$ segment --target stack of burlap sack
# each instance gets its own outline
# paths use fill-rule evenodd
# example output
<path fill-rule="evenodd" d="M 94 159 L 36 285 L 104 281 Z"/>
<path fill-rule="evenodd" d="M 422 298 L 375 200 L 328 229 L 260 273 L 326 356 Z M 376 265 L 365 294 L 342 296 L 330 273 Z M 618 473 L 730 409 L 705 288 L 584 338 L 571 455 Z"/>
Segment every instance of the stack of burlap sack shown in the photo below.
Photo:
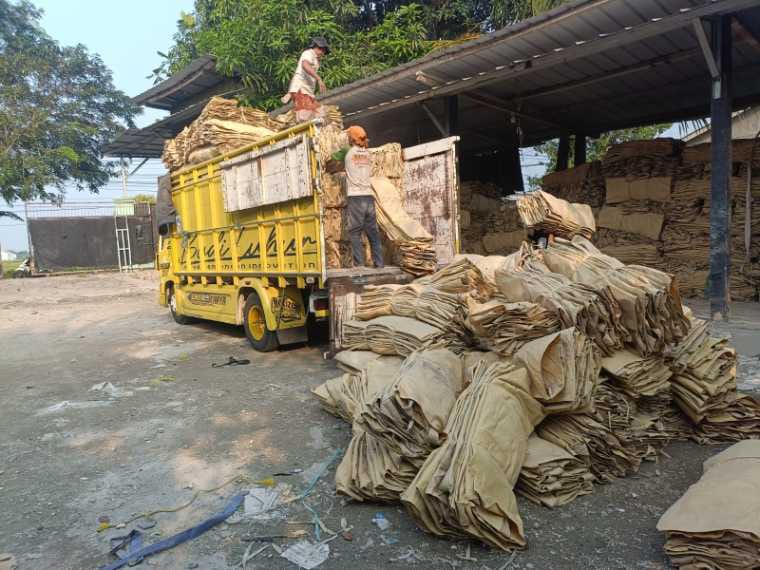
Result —
<path fill-rule="evenodd" d="M 388 177 L 372 177 L 372 188 L 375 195 L 378 226 L 398 250 L 398 265 L 407 272 L 417 276 L 429 274 L 435 270 L 436 264 L 436 256 L 433 246 L 433 237 L 420 223 L 409 215 L 404 208 L 402 189 L 393 184 Z"/>
<path fill-rule="evenodd" d="M 543 191 L 536 191 L 521 197 L 517 202 L 517 208 L 523 223 L 527 229 L 568 238 L 578 235 L 589 238 L 594 234 L 596 227 L 592 210 L 589 205 L 568 202 Z"/>
<path fill-rule="evenodd" d="M 591 164 L 546 175 L 542 181 L 542 189 L 560 198 L 587 204 L 593 208 L 598 231 L 594 242 L 602 251 L 626 263 L 650 266 L 676 275 L 681 295 L 702 297 L 707 287 L 709 268 L 711 188 L 711 144 L 688 146 L 673 139 L 655 139 L 627 142 L 611 146 L 599 166 L 602 199 L 580 192 L 582 173 L 594 170 Z M 734 140 L 732 144 L 732 174 L 729 182 L 732 264 L 730 275 L 730 290 L 734 300 L 757 300 L 760 281 L 760 234 L 755 230 L 760 222 L 760 144 L 750 140 Z"/>
<path fill-rule="evenodd" d="M 533 502 L 552 508 L 561 506 L 573 501 L 580 496 L 590 494 L 593 489 L 593 477 L 587 464 L 581 458 L 566 451 L 562 447 L 540 437 L 534 433 L 530 436 L 523 465 L 515 490 Z"/>
<path fill-rule="evenodd" d="M 381 316 L 368 321 L 352 320 L 344 323 L 344 341 L 347 348 L 357 350 L 370 350 L 379 354 L 407 356 L 412 352 L 435 341 L 442 341 L 445 337 L 445 332 L 436 327 L 409 317 L 389 316 Z M 456 339 L 450 339 L 450 344 L 457 345 Z"/>
<path fill-rule="evenodd" d="M 442 331 L 449 332 L 447 336 L 464 338 L 468 335 L 464 322 L 464 305 L 460 295 L 444 291 L 437 287 L 416 282 L 412 284 L 404 285 L 392 284 L 366 287 L 356 306 L 355 318 L 359 320 L 369 320 L 380 316 L 391 315 L 410 317 L 433 326 Z"/>
<path fill-rule="evenodd" d="M 459 218 L 461 246 L 463 251 L 474 254 L 488 254 L 493 253 L 502 254 L 518 247 L 526 239 L 526 232 L 520 221 L 515 201 L 505 199 L 503 190 L 494 184 L 475 181 L 465 181 L 460 184 L 459 195 L 460 201 Z"/>
<path fill-rule="evenodd" d="M 760 409 L 754 400 L 736 395 L 734 353 L 721 341 L 711 338 L 682 306 L 672 277 L 650 268 L 626 266 L 602 253 L 586 239 L 578 236 L 569 241 L 559 238 L 544 251 L 525 244 L 508 257 L 459 256 L 451 264 L 408 285 L 369 287 L 357 304 L 356 320 L 346 323 L 344 333 L 350 344 L 337 357 L 345 374 L 314 390 L 326 410 L 353 423 L 353 439 L 336 475 L 337 491 L 359 501 L 401 501 L 422 528 L 441 537 L 473 538 L 501 549 L 521 548 L 527 543 L 515 495 L 556 508 L 592 491 L 592 482 L 604 483 L 636 473 L 643 461 L 655 459 L 669 441 L 691 438 L 701 442 L 730 441 L 740 437 L 760 437 Z"/>
<path fill-rule="evenodd" d="M 278 132 L 278 124 L 270 118 L 266 112 L 253 108 L 240 105 L 236 100 L 219 97 L 213 97 L 204 108 L 198 117 L 179 134 L 174 138 L 166 141 L 162 158 L 163 162 L 170 171 L 178 169 L 190 164 L 195 164 L 206 161 L 240 147 L 257 142 Z"/>
<path fill-rule="evenodd" d="M 599 209 L 605 202 L 605 180 L 602 173 L 600 161 L 594 161 L 564 170 L 548 173 L 541 179 L 541 188 L 552 195 L 572 203 L 588 204 L 593 209 Z"/>
<path fill-rule="evenodd" d="M 165 142 L 162 160 L 170 172 L 188 165 L 201 163 L 239 148 L 262 140 L 295 125 L 294 118 L 287 114 L 272 118 L 269 114 L 262 110 L 242 105 L 234 99 L 226 99 L 222 97 L 212 97 L 195 120 L 186 127 L 175 137 Z M 325 122 L 326 126 L 334 126 L 338 131 L 342 130 L 342 115 L 336 106 L 326 106 Z"/>
<path fill-rule="evenodd" d="M 666 511 L 657 524 L 657 529 L 666 533 L 665 550 L 674 566 L 680 568 L 738 570 L 757 568 L 760 563 L 760 454 L 760 441 L 747 440 L 738 443 L 704 462 L 702 477 L 686 491 L 682 497 Z"/>

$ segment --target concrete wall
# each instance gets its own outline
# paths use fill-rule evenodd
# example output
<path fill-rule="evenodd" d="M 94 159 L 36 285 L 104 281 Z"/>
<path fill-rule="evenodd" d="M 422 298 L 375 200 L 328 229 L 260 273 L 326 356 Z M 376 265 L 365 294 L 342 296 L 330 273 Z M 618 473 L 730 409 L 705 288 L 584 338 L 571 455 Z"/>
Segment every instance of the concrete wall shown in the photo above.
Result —
<path fill-rule="evenodd" d="M 52 271 L 77 267 L 90 268 L 106 268 L 118 266 L 114 220 L 113 216 L 101 216 L 97 217 L 79 217 L 33 218 L 28 220 L 37 271 Z M 144 264 L 154 261 L 154 231 L 151 216 L 128 216 L 133 264 Z M 119 218 L 120 227 L 124 227 L 124 218 Z"/>

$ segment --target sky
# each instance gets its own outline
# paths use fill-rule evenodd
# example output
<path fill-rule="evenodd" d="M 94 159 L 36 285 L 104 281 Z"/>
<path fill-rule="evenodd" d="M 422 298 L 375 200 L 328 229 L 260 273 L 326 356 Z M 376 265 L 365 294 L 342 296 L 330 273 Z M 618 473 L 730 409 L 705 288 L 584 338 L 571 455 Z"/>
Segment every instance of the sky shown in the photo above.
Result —
<path fill-rule="evenodd" d="M 112 70 L 115 86 L 130 96 L 135 96 L 152 86 L 152 80 L 146 78 L 162 59 L 156 52 L 170 49 L 180 11 L 190 12 L 193 8 L 193 0 L 131 0 L 127 6 L 114 0 L 31 0 L 34 4 L 45 11 L 41 24 L 49 35 L 63 45 L 84 44 L 91 52 L 99 54 L 104 62 Z M 27 250 L 25 223 L 0 218 L 0 243 L 4 249 Z M 131 194 L 154 190 L 156 177 L 165 171 L 159 160 L 147 162 L 130 181 Z M 66 198 L 72 201 L 109 201 L 122 195 L 121 180 L 113 180 L 97 195 L 72 191 Z M 166 113 L 155 110 L 147 110 L 135 120 L 138 126 L 150 124 Z M 17 213 L 23 213 L 23 206 L 18 205 L 11 209 Z"/>

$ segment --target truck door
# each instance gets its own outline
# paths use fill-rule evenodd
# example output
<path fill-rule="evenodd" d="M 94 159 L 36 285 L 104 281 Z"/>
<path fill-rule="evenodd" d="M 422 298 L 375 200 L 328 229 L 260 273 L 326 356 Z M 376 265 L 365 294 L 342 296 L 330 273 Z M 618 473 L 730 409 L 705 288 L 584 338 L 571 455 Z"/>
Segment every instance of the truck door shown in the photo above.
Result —
<path fill-rule="evenodd" d="M 405 196 L 404 207 L 408 214 L 421 223 L 433 236 L 439 266 L 448 264 L 459 251 L 458 178 L 456 156 L 456 143 L 460 137 L 445 138 L 403 149 L 404 165 L 403 187 Z"/>

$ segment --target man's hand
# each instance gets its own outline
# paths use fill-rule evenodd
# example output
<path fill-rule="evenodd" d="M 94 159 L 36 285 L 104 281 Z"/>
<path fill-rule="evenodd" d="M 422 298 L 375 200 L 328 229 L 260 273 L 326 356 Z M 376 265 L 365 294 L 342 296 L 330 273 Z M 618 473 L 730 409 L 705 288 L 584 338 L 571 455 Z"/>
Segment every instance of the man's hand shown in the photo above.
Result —
<path fill-rule="evenodd" d="M 320 78 L 318 78 L 318 83 L 320 91 L 320 93 L 323 93 L 327 91 L 326 85 L 325 85 L 324 81 Z"/>

